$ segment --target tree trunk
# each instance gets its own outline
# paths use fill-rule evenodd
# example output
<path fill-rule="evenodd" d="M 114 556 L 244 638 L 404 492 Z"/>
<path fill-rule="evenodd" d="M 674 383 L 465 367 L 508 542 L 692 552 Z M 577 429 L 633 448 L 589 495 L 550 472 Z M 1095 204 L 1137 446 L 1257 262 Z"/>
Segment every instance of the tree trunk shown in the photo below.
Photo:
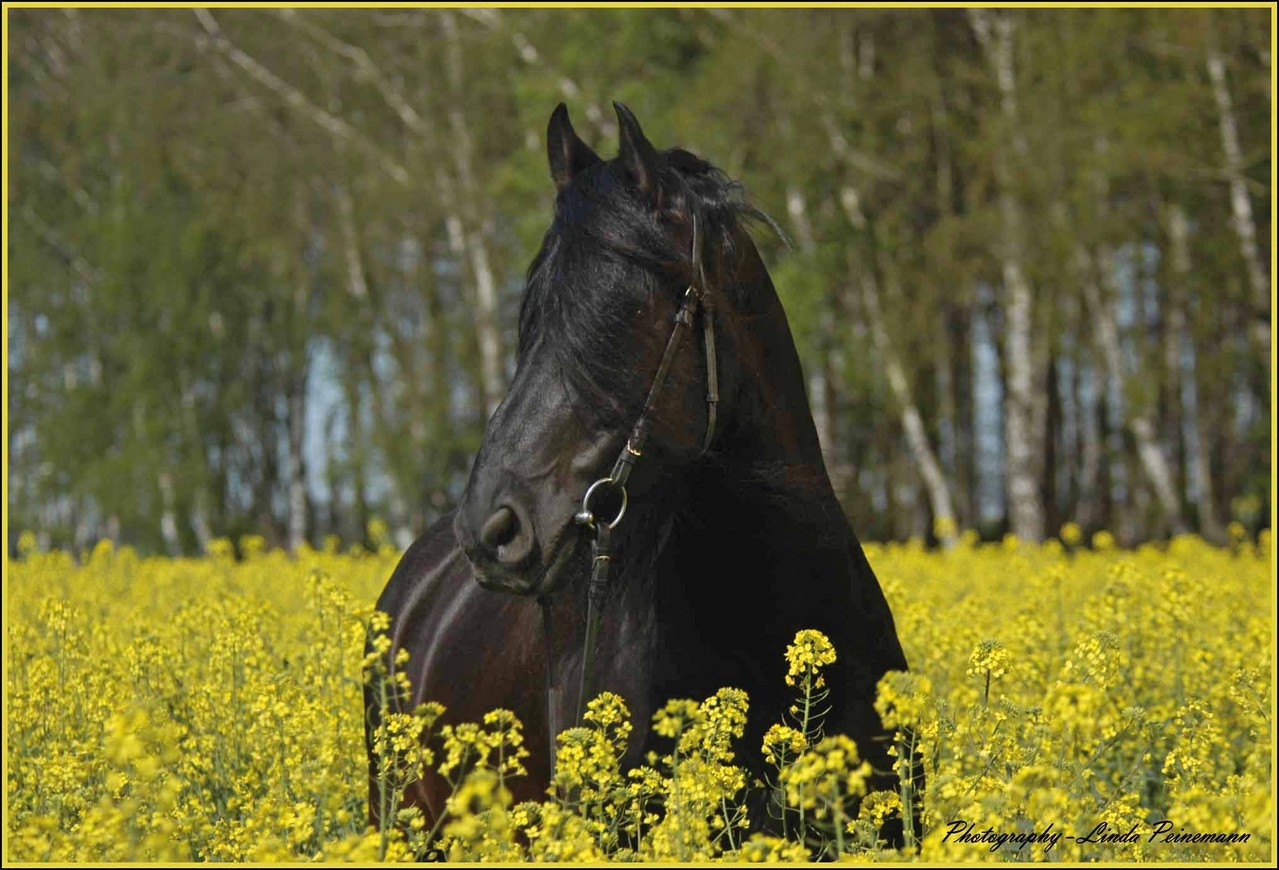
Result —
<path fill-rule="evenodd" d="M 158 478 L 158 486 L 161 502 L 160 532 L 167 552 L 172 558 L 181 555 L 181 545 L 176 514 L 177 508 L 171 472 L 166 470 L 161 472 Z"/>
<path fill-rule="evenodd" d="M 1249 320 L 1249 331 L 1264 362 L 1270 360 L 1270 290 L 1267 270 L 1258 248 L 1252 206 L 1244 175 L 1244 162 L 1232 97 L 1228 85 L 1224 59 L 1214 39 L 1210 38 L 1206 62 L 1218 115 L 1219 127 L 1230 194 L 1232 225 L 1239 244 L 1250 291 L 1251 310 Z"/>
<path fill-rule="evenodd" d="M 1099 368 L 1090 361 L 1087 365 L 1087 380 L 1081 371 L 1079 379 L 1080 451 L 1081 456 L 1078 483 L 1077 507 L 1074 518 L 1081 527 L 1090 531 L 1105 524 L 1105 511 L 1103 507 L 1103 454 L 1105 447 L 1105 381 Z"/>
<path fill-rule="evenodd" d="M 338 184 L 335 189 L 336 210 L 347 270 L 347 290 L 351 297 L 359 302 L 366 300 L 369 293 L 368 283 L 359 248 L 359 239 L 355 220 L 353 199 L 346 184 Z"/>
<path fill-rule="evenodd" d="M 1184 508 L 1188 504 L 1186 496 L 1187 489 L 1186 474 L 1187 465 L 1183 399 L 1183 337 L 1186 330 L 1185 321 L 1184 286 L 1176 276 L 1164 270 L 1164 297 L 1158 311 L 1160 331 L 1159 338 L 1163 358 L 1158 401 L 1160 439 L 1170 448 L 1170 462 L 1174 477 L 1174 487 Z"/>
<path fill-rule="evenodd" d="M 329 410 L 324 423 L 325 467 L 325 482 L 328 493 L 326 520 L 323 534 L 341 536 L 344 530 L 340 494 L 342 474 L 339 461 L 336 456 L 338 443 L 337 426 L 341 411 L 340 405 Z M 349 429 L 346 434 L 349 440 L 350 436 Z"/>
<path fill-rule="evenodd" d="M 940 465 L 929 441 L 922 417 L 914 401 L 904 369 L 891 343 L 879 299 L 879 291 L 872 273 L 864 271 L 861 283 L 863 304 L 871 330 L 872 338 L 900 413 L 904 433 L 918 472 L 926 490 L 934 519 L 934 528 L 943 546 L 953 545 L 957 528 L 949 490 Z M 850 279 L 856 266 L 850 261 Z"/>
<path fill-rule="evenodd" d="M 1194 491 L 1200 533 L 1211 542 L 1225 543 L 1225 534 L 1214 503 L 1214 487 L 1207 445 L 1207 434 L 1202 423 L 1203 409 L 1195 372 L 1199 364 L 1199 352 L 1189 327 L 1187 308 L 1192 278 L 1189 239 L 1189 222 L 1181 205 L 1175 202 L 1168 205 L 1168 225 L 1172 287 L 1168 295 L 1168 317 L 1169 365 L 1176 364 L 1175 391 L 1179 394 L 1188 386 L 1195 406 L 1188 412 L 1178 403 L 1183 412 L 1180 423 L 1188 444 L 1186 473 Z M 1188 347 L 1191 351 L 1189 367 L 1183 361 L 1184 349 Z"/>
<path fill-rule="evenodd" d="M 1175 490 L 1172 472 L 1157 439 L 1157 431 L 1149 409 L 1136 407 L 1134 401 L 1124 400 L 1124 419 L 1135 440 L 1137 457 L 1162 509 L 1165 519 L 1174 533 L 1184 532 L 1186 528 L 1178 497 Z M 1081 249 L 1075 253 L 1080 262 L 1079 274 L 1085 299 L 1090 311 L 1094 337 L 1100 352 L 1101 361 L 1111 382 L 1121 385 L 1125 382 L 1118 330 L 1110 306 L 1104 301 L 1101 284 L 1110 285 L 1114 267 L 1113 256 L 1103 249 L 1097 267 L 1100 278 L 1093 278 L 1084 264 L 1086 256 Z M 1127 487 L 1131 501 L 1136 482 L 1130 480 Z"/>
<path fill-rule="evenodd" d="M 306 366 L 302 365 L 302 371 L 291 386 L 288 397 L 288 457 L 287 476 L 288 510 L 287 540 L 289 551 L 296 552 L 307 540 L 307 513 L 308 501 L 306 489 L 304 451 L 306 403 Z"/>
<path fill-rule="evenodd" d="M 1113 419 L 1115 415 L 1114 403 L 1109 388 L 1109 382 L 1105 376 L 1103 366 L 1097 365 L 1094 369 L 1096 393 L 1099 398 L 1098 412 L 1101 440 L 1101 463 L 1099 479 L 1099 528 L 1110 529 L 1115 523 L 1118 512 L 1116 490 L 1118 483 L 1123 477 L 1123 464 L 1122 437 L 1115 429 Z"/>
<path fill-rule="evenodd" d="M 91 523 L 92 508 L 87 499 L 69 499 L 71 513 L 72 535 L 72 547 L 74 551 L 84 552 L 92 548 L 96 541 L 95 531 Z"/>
<path fill-rule="evenodd" d="M 939 447 L 944 472 L 953 485 L 956 503 L 957 522 L 960 527 L 976 526 L 977 508 L 974 488 L 976 476 L 972 470 L 974 445 L 972 429 L 972 379 L 970 326 L 971 316 L 969 299 L 961 292 L 946 298 L 939 309 L 936 324 L 938 332 L 938 388 L 940 396 Z M 957 216 L 955 156 L 952 141 L 952 124 L 947 106 L 947 82 L 939 45 L 939 20 L 932 18 L 930 42 L 935 50 L 929 98 L 929 114 L 935 158 L 935 198 L 937 211 L 943 220 L 952 220 Z"/>
<path fill-rule="evenodd" d="M 352 492 L 351 502 L 345 524 L 348 539 L 358 542 L 367 542 L 370 516 L 366 487 L 369 437 L 361 404 L 362 397 L 367 391 L 363 377 L 362 356 L 357 352 L 350 355 L 344 380 L 348 417 L 346 431 L 348 442 L 348 460 Z"/>
<path fill-rule="evenodd" d="M 209 544 L 213 537 L 213 531 L 208 519 L 207 496 L 204 486 L 200 486 L 195 489 L 190 517 L 190 526 L 196 537 L 198 546 L 201 553 L 207 553 Z"/>
<path fill-rule="evenodd" d="M 308 346 L 310 341 L 311 319 L 310 310 L 314 287 L 309 268 L 304 260 L 293 264 L 282 264 L 280 270 L 283 275 L 293 270 L 293 290 L 286 350 L 279 354 L 282 392 L 286 407 L 284 426 L 288 450 L 284 479 L 287 509 L 283 532 L 285 545 L 290 552 L 296 552 L 307 541 L 308 505 L 304 451 L 306 420 L 308 369 Z M 294 208 L 296 230 L 303 249 L 308 246 L 315 228 L 311 212 L 313 187 L 308 183 L 299 186 Z M 355 244 L 354 226 L 352 221 L 349 242 Z M 349 195 L 345 205 L 348 210 L 346 218 L 351 219 Z M 339 220 L 341 224 L 343 208 L 339 199 Z M 359 291 L 367 297 L 367 286 L 362 286 Z"/>
<path fill-rule="evenodd" d="M 1041 464 L 1041 496 L 1044 509 L 1046 532 L 1059 529 L 1062 522 L 1058 499 L 1057 476 L 1059 472 L 1057 461 L 1057 439 L 1062 433 L 1062 410 L 1061 393 L 1058 380 L 1059 372 L 1055 355 L 1050 359 L 1045 384 L 1047 403 L 1046 424 L 1043 429 L 1043 458 Z"/>
<path fill-rule="evenodd" d="M 949 308 L 944 306 L 939 309 L 941 316 L 934 318 L 932 325 L 936 341 L 933 351 L 936 359 L 933 383 L 937 423 L 937 453 L 944 479 L 948 481 L 948 487 L 953 486 L 956 479 L 955 426 L 956 411 L 954 403 L 954 373 L 949 334 L 945 317 Z M 959 512 L 957 508 L 955 520 L 957 525 Z"/>
<path fill-rule="evenodd" d="M 1000 95 L 1002 117 L 1010 138 L 997 144 L 994 156 L 1000 218 L 1006 370 L 1004 416 L 1008 505 L 1012 533 L 1025 540 L 1038 541 L 1044 538 L 1044 514 L 1038 474 L 1043 425 L 1042 400 L 1035 392 L 1036 368 L 1033 350 L 1033 292 L 1025 267 L 1026 253 L 1023 229 L 1027 224 L 1014 187 L 1013 163 L 1029 150 L 1024 138 L 1020 133 L 1013 51 L 1015 26 L 1009 11 L 968 10 L 978 38 L 994 71 Z"/>
<path fill-rule="evenodd" d="M 950 351 L 953 355 L 953 380 L 955 419 L 954 435 L 956 504 L 959 525 L 964 528 L 975 527 L 978 523 L 977 473 L 975 469 L 977 444 L 974 430 L 973 413 L 975 369 L 972 362 L 971 310 L 966 306 L 952 309 L 947 321 L 950 332 Z"/>
<path fill-rule="evenodd" d="M 463 217 L 463 241 L 475 286 L 476 314 L 475 321 L 481 361 L 481 394 L 486 419 L 494 412 L 503 395 L 505 386 L 503 350 L 500 329 L 496 281 L 487 241 L 489 221 L 479 217 L 480 191 L 473 164 L 475 149 L 472 132 L 463 108 L 469 103 L 464 84 L 463 51 L 456 15 L 451 11 L 440 15 L 445 41 L 446 68 L 452 97 L 449 101 L 448 119 L 453 136 L 451 151 L 457 174 L 460 199 L 455 205 Z"/>

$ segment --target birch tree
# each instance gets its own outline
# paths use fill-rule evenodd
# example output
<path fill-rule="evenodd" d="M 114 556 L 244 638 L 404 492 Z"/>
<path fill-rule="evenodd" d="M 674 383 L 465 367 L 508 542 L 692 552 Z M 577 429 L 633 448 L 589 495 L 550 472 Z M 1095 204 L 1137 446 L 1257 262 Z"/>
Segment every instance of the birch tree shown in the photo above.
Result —
<path fill-rule="evenodd" d="M 1025 216 L 1015 188 L 1013 165 L 1028 158 L 1028 146 L 1020 128 L 1015 60 L 1016 20 L 1010 10 L 969 10 L 975 33 L 985 53 L 997 85 L 1003 133 L 992 157 L 995 169 L 1001 231 L 999 254 L 1002 272 L 1005 328 L 1004 357 L 1007 371 L 1004 406 L 1004 427 L 1007 491 L 1012 532 L 1024 539 L 1038 541 L 1044 537 L 1044 511 L 1039 489 L 1039 459 L 1037 447 L 1043 442 L 1044 405 L 1035 367 L 1033 324 L 1034 294 L 1026 269 Z"/>
<path fill-rule="evenodd" d="M 1231 212 L 1231 224 L 1237 239 L 1249 290 L 1252 308 L 1249 329 L 1262 361 L 1270 358 L 1270 291 L 1268 270 L 1258 247 L 1251 199 L 1244 176 L 1244 161 L 1240 135 L 1227 75 L 1225 59 L 1212 32 L 1211 23 L 1206 55 L 1206 65 L 1211 83 L 1221 141 L 1224 173 L 1228 183 Z"/>

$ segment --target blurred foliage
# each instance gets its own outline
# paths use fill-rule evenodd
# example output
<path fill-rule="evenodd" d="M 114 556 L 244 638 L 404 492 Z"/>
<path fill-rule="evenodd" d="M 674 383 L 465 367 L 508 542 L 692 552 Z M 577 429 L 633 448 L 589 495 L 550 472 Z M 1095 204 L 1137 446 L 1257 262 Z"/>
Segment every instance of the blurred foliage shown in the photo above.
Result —
<path fill-rule="evenodd" d="M 1269 264 L 1270 27 L 1264 9 L 1025 10 L 1010 12 L 1015 116 L 1005 111 L 973 17 L 954 9 L 370 10 L 18 9 L 9 13 L 9 475 L 11 526 L 37 528 L 49 543 L 85 547 L 102 535 L 173 553 L 202 548 L 213 534 L 360 538 L 373 512 L 390 517 L 400 544 L 449 507 L 462 489 L 487 414 L 482 357 L 485 336 L 495 336 L 509 378 L 522 275 L 550 219 L 543 130 L 555 103 L 567 101 L 581 136 L 607 156 L 617 135 L 609 99 L 628 102 L 658 146 L 687 145 L 740 179 L 791 241 L 759 235 L 818 397 L 827 462 L 863 538 L 901 538 L 930 529 L 930 506 L 902 432 L 903 401 L 886 391 L 885 360 L 870 339 L 861 291 L 874 278 L 890 342 L 953 496 L 958 526 L 1000 533 L 1006 513 L 1002 456 L 982 454 L 978 441 L 1000 438 L 1004 369 L 1000 192 L 1021 205 L 1041 390 L 1055 393 L 1062 417 L 1039 444 L 1048 524 L 1072 518 L 1131 540 L 1170 531 L 1125 425 L 1134 412 L 1151 411 L 1188 525 L 1218 539 L 1238 497 L 1262 500 L 1246 519 L 1255 529 L 1269 518 L 1268 363 L 1252 335 L 1271 311 L 1249 280 L 1248 257 Z M 1101 400 L 1097 317 L 1116 321 L 1126 367 L 1118 404 Z M 1143 263 L 1126 281 L 1102 269 L 1104 312 L 1087 309 L 1078 261 Z M 1221 59 L 1243 165 L 1231 167 L 1222 146 L 1222 112 L 1207 63 Z M 1176 266 L 1168 220 L 1175 209 L 1188 219 L 1188 267 Z M 1232 192 L 1245 190 L 1256 249 L 1241 244 Z M 1091 442 L 1103 446 L 1089 480 L 1079 458 Z M 496 296 L 489 312 L 478 290 L 488 274 Z M 1001 189 L 996 155 L 1008 153 L 1010 178 Z M 994 375 L 978 372 L 983 354 L 997 360 Z"/>

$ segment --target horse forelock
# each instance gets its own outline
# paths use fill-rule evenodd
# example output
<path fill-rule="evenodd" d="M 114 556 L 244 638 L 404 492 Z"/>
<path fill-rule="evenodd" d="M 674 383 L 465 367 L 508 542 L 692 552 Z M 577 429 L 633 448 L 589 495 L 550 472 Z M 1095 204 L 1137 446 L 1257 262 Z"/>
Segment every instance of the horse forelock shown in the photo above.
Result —
<path fill-rule="evenodd" d="M 557 195 L 553 220 L 528 270 L 519 318 L 519 352 L 521 360 L 535 347 L 551 356 L 577 395 L 624 408 L 643 396 L 635 394 L 634 362 L 615 338 L 631 329 L 638 305 L 655 293 L 679 294 L 694 278 L 692 247 L 678 244 L 668 223 L 697 221 L 707 262 L 733 263 L 740 230 L 747 224 L 763 224 L 780 233 L 772 219 L 748 201 L 742 185 L 704 159 L 676 147 L 663 152 L 659 184 L 663 209 L 635 194 L 618 160 L 603 161 L 581 172 Z M 744 284 L 728 273 L 710 279 L 732 305 Z"/>

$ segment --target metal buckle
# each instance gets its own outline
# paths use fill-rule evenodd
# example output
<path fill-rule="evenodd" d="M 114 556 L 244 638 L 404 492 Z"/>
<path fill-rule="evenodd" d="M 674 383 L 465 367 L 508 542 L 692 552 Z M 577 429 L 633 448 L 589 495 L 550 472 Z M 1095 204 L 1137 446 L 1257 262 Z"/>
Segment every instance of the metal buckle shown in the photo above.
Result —
<path fill-rule="evenodd" d="M 628 497 L 626 487 L 618 484 L 612 477 L 604 477 L 591 484 L 583 498 L 581 510 L 573 517 L 576 523 L 590 527 L 594 527 L 599 522 L 611 530 L 619 524 L 625 514 L 628 504 Z M 614 486 L 620 491 L 622 502 L 617 514 L 610 522 L 603 522 L 598 520 L 590 506 L 591 498 L 602 485 Z"/>

